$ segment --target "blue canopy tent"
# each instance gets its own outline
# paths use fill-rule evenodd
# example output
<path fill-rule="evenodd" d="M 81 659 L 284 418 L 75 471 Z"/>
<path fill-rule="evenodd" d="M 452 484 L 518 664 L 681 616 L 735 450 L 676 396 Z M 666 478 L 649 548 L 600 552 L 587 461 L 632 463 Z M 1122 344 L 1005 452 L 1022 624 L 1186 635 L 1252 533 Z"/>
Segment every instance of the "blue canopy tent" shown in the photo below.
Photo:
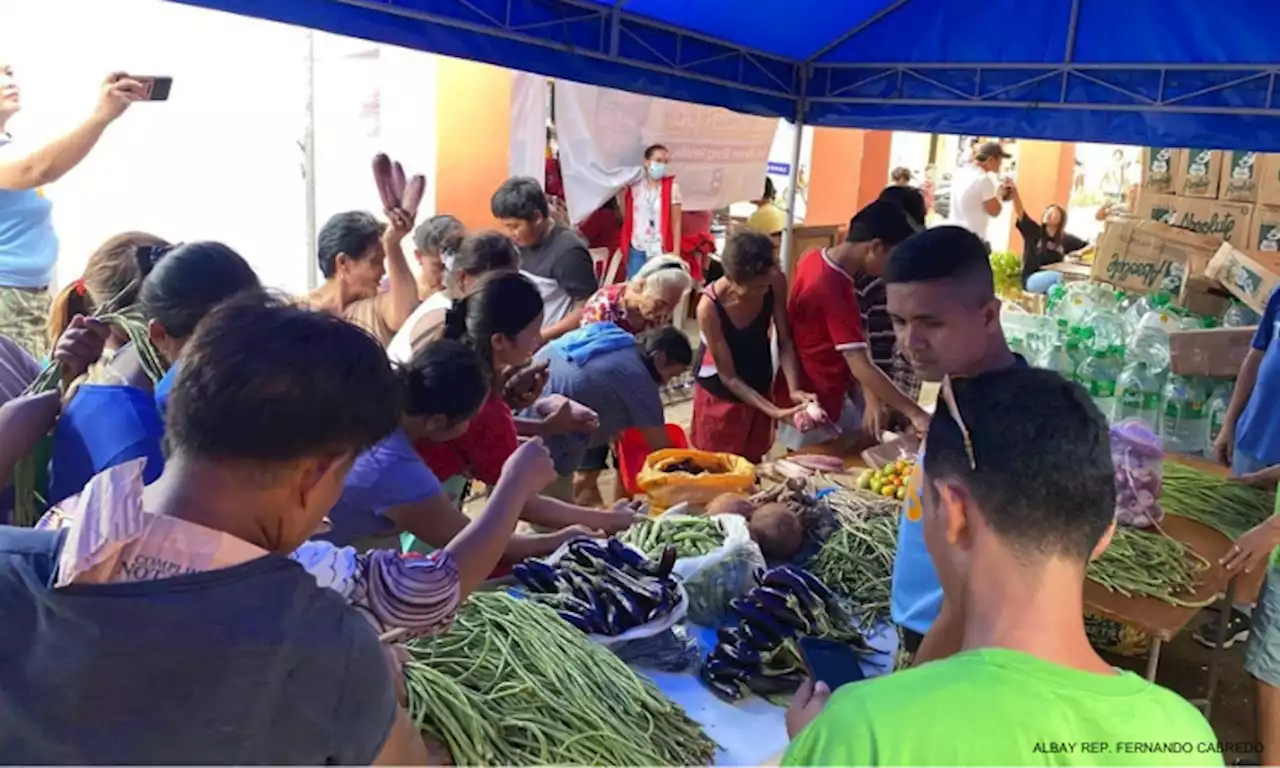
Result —
<path fill-rule="evenodd" d="M 554 77 L 814 125 L 1164 146 L 1187 146 L 1280 151 L 1280 43 L 1275 43 L 1267 19 L 1277 13 L 1276 0 L 988 0 L 982 4 L 957 0 L 173 0 Z M 799 141 L 791 170 L 798 169 Z"/>
<path fill-rule="evenodd" d="M 1274 0 L 989 0 L 983 3 L 933 0 L 178 0 L 182 2 L 561 78 L 821 126 L 872 128 L 1152 145 L 1202 146 L 1280 151 L 1280 97 L 1275 88 L 1280 68 L 1280 47 L 1269 30 L 1277 10 Z"/>

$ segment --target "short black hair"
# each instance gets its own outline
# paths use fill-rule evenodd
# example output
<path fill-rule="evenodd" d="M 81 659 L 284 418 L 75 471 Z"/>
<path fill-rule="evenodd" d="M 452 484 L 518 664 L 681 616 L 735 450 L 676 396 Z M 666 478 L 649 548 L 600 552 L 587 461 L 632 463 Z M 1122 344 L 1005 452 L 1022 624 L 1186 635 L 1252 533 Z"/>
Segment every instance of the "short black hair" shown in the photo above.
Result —
<path fill-rule="evenodd" d="M 382 346 L 364 330 L 332 314 L 310 310 L 257 294 L 227 302 L 212 311 L 186 345 L 166 414 L 166 433 L 175 451 L 206 459 L 266 466 L 307 458 L 363 451 L 391 433 L 400 421 L 400 387 Z"/>
<path fill-rule="evenodd" d="M 544 218 L 549 217 L 549 205 L 544 191 L 539 182 L 530 177 L 512 177 L 503 183 L 495 192 L 491 199 L 491 214 L 498 219 L 518 219 L 532 222 L 538 213 Z"/>
<path fill-rule="evenodd" d="M 406 415 L 412 416 L 443 416 L 450 427 L 477 414 L 488 395 L 491 385 L 491 372 L 489 366 L 476 351 L 462 341 L 443 339 L 429 343 L 416 353 L 408 365 L 398 369 Z"/>
<path fill-rule="evenodd" d="M 1028 558 L 1038 559 L 1060 555 L 1085 563 L 1113 520 L 1116 494 L 1108 423 L 1083 388 L 1048 370 L 1015 367 L 952 382 L 957 409 L 971 440 L 974 470 L 960 428 L 941 399 L 928 431 L 924 465 L 927 480 L 952 479 L 963 483 L 976 502 L 982 516 L 1000 538 Z"/>
<path fill-rule="evenodd" d="M 518 249 L 510 238 L 501 233 L 490 230 L 473 234 L 464 238 L 455 257 L 453 268 L 471 277 L 476 277 L 493 271 L 519 268 L 520 254 Z"/>
<path fill-rule="evenodd" d="M 948 225 L 928 229 L 912 236 L 897 246 L 890 255 L 883 278 L 886 284 L 949 280 L 970 285 L 975 293 L 982 294 L 981 298 L 994 298 L 994 280 L 986 246 L 978 236 L 963 227 Z"/>
<path fill-rule="evenodd" d="M 660 327 L 645 331 L 637 336 L 637 342 L 646 358 L 650 360 L 659 352 L 663 353 L 669 363 L 687 366 L 692 365 L 693 351 L 687 336 L 681 331 L 670 325 L 665 325 Z"/>
<path fill-rule="evenodd" d="M 915 187 L 898 185 L 891 185 L 882 190 L 878 198 L 881 201 L 897 204 L 902 207 L 918 226 L 922 228 L 926 225 L 927 207 L 923 193 Z"/>
<path fill-rule="evenodd" d="M 765 201 L 772 201 L 776 196 L 776 188 L 772 181 L 773 180 L 766 175 L 762 198 L 761 199 Z"/>
<path fill-rule="evenodd" d="M 262 286 L 255 272 L 245 259 L 223 243 L 202 241 L 177 246 L 160 258 L 142 283 L 139 298 L 144 317 L 156 321 L 173 339 L 185 339 L 195 331 L 198 323 L 218 305 L 239 294 L 261 290 Z"/>
<path fill-rule="evenodd" d="M 352 260 L 360 260 L 371 246 L 378 241 L 386 228 L 386 224 L 378 221 L 372 214 L 362 211 L 350 211 L 333 215 L 323 226 L 318 235 L 318 262 L 322 275 L 328 280 L 336 274 L 336 260 L 339 254 L 344 254 Z"/>
<path fill-rule="evenodd" d="M 431 217 L 418 226 L 413 233 L 413 240 L 416 249 L 423 253 L 438 254 L 446 250 L 456 249 L 458 244 L 462 239 L 462 233 L 465 229 L 464 224 L 454 216 L 446 214 L 441 214 Z"/>
<path fill-rule="evenodd" d="M 659 150 L 669 152 L 671 151 L 664 145 L 660 144 L 653 144 L 646 148 L 643 156 L 645 160 L 651 159 L 652 155 Z"/>
<path fill-rule="evenodd" d="M 731 234 L 727 240 L 721 260 L 726 277 L 731 281 L 740 285 L 766 275 L 777 266 L 773 243 L 769 235 L 743 228 Z"/>
<path fill-rule="evenodd" d="M 846 238 L 847 243 L 863 243 L 878 239 L 888 247 L 892 249 L 918 232 L 920 228 L 905 210 L 895 203 L 875 200 L 857 212 L 850 221 Z"/>

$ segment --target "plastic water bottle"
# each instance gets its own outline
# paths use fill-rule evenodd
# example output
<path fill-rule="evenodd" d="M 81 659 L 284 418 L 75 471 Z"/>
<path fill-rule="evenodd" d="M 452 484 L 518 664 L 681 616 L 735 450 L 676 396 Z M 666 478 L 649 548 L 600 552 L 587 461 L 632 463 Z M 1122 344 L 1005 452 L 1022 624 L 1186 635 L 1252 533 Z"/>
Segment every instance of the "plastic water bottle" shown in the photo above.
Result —
<path fill-rule="evenodd" d="M 1222 319 L 1223 327 L 1235 328 L 1256 326 L 1260 320 L 1259 315 L 1246 305 L 1238 301 L 1233 301 L 1231 306 L 1225 312 Z"/>
<path fill-rule="evenodd" d="M 1128 336 L 1125 331 L 1124 325 L 1120 316 L 1109 310 L 1095 309 L 1085 313 L 1081 322 L 1082 326 L 1092 330 L 1093 340 L 1093 348 L 1109 350 L 1116 347 L 1122 348 Z"/>
<path fill-rule="evenodd" d="M 1176 316 L 1166 310 L 1154 309 L 1145 314 L 1129 339 L 1128 347 L 1130 360 L 1147 362 L 1152 372 L 1162 377 L 1168 370 L 1170 362 L 1169 333 L 1180 329 L 1180 321 Z"/>
<path fill-rule="evenodd" d="M 1124 367 L 1117 381 L 1117 399 L 1115 419 L 1117 422 L 1130 418 L 1138 418 L 1145 422 L 1154 434 L 1159 434 L 1163 386 L 1160 378 L 1152 372 L 1148 363 L 1139 360 L 1130 363 Z"/>
<path fill-rule="evenodd" d="M 1088 391 L 1096 406 L 1109 421 L 1114 419 L 1116 411 L 1116 396 L 1119 371 L 1119 355 L 1117 350 L 1097 347 L 1081 365 L 1078 371 L 1078 380 Z"/>
<path fill-rule="evenodd" d="M 1206 409 L 1208 413 L 1208 437 L 1205 449 L 1205 455 L 1212 455 L 1213 445 L 1216 441 L 1224 426 L 1227 411 L 1234 391 L 1235 380 L 1218 382 L 1206 404 Z"/>
<path fill-rule="evenodd" d="M 1165 450 L 1195 456 L 1203 455 L 1204 448 L 1208 442 L 1209 422 L 1205 407 L 1205 397 L 1199 382 L 1191 377 L 1172 375 L 1165 389 L 1165 403 L 1161 433 Z"/>

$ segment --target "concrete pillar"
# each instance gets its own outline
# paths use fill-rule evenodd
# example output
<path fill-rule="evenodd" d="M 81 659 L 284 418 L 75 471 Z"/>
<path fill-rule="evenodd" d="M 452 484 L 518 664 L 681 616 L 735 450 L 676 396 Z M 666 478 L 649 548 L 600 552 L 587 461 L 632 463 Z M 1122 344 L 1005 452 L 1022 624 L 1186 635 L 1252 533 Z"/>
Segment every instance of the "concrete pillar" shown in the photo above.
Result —
<path fill-rule="evenodd" d="M 495 190 L 508 178 L 511 122 L 511 74 L 509 70 L 481 63 L 439 56 L 437 68 L 436 107 L 435 111 L 437 148 L 434 192 L 437 212 L 456 216 L 472 229 L 494 228 L 496 224 L 490 210 L 490 200 Z"/>
<path fill-rule="evenodd" d="M 876 198 L 887 183 L 889 169 L 892 131 L 867 131 L 856 129 L 816 128 L 814 134 L 806 225 L 845 225 L 856 211 Z"/>

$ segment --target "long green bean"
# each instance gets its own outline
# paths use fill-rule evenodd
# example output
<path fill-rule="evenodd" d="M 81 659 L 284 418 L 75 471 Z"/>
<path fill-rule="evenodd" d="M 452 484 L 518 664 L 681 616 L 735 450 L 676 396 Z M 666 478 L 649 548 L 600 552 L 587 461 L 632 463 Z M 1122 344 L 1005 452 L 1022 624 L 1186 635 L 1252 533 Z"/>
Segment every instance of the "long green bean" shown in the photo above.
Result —
<path fill-rule="evenodd" d="M 1207 474 L 1173 461 L 1165 461 L 1162 468 L 1162 489 L 1159 501 L 1161 508 L 1167 513 L 1192 519 L 1214 528 L 1233 540 L 1260 523 L 1273 513 L 1274 505 L 1274 494 Z"/>
<path fill-rule="evenodd" d="M 893 565 L 897 544 L 899 502 L 857 491 L 838 488 L 821 497 L 820 502 L 831 509 L 839 526 L 824 542 L 808 565 L 809 570 L 832 590 L 849 599 L 856 608 L 854 614 L 861 626 L 866 627 L 888 618 Z"/>
<path fill-rule="evenodd" d="M 411 658 L 404 666 L 410 713 L 420 730 L 446 745 L 456 765 L 709 765 L 717 747 L 693 720 L 608 650 L 591 642 L 547 607 L 498 593 L 477 593 L 468 599 L 451 630 L 436 638 L 420 640 L 408 646 Z"/>
<path fill-rule="evenodd" d="M 1127 596 L 1146 596 L 1180 607 L 1200 607 L 1213 603 L 1213 597 L 1200 601 L 1189 600 L 1194 592 L 1198 576 L 1210 567 L 1209 562 L 1179 541 L 1159 532 L 1149 533 L 1118 526 L 1111 542 L 1103 554 L 1090 564 L 1087 572 L 1088 578 L 1112 591 Z"/>

